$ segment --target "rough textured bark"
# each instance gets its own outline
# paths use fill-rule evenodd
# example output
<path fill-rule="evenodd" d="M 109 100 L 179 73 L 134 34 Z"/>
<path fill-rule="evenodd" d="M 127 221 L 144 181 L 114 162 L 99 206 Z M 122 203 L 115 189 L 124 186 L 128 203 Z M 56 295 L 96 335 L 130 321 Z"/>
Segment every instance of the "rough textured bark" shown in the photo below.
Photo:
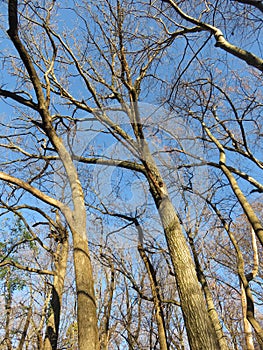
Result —
<path fill-rule="evenodd" d="M 81 235 L 78 231 L 74 231 L 74 227 L 76 227 L 78 223 L 73 222 L 73 227 L 71 229 L 73 236 L 74 263 L 77 295 L 77 300 L 78 312 L 77 316 L 78 326 L 78 350 L 99 350 L 99 341 L 97 321 L 96 307 L 93 276 L 92 273 L 92 268 L 87 240 L 86 237 L 86 216 L 84 216 L 84 223 L 82 220 L 81 222 L 84 228 Z"/>
<path fill-rule="evenodd" d="M 159 212 L 163 224 L 167 242 L 175 271 L 177 286 L 180 298 L 181 307 L 184 319 L 190 346 L 192 350 L 218 349 L 219 347 L 214 329 L 213 329 L 206 307 L 199 282 L 198 281 L 193 261 L 186 240 L 184 236 L 177 216 L 173 206 L 168 196 L 159 203 Z"/>
<path fill-rule="evenodd" d="M 176 281 L 184 320 L 190 346 L 192 350 L 218 350 L 219 346 L 216 334 L 208 314 L 203 295 L 197 276 L 194 263 L 185 236 L 184 236 L 180 222 L 173 205 L 169 197 L 167 189 L 154 161 L 149 151 L 147 144 L 143 140 L 142 158 L 146 171 L 150 189 L 160 216 L 164 230 L 167 243 L 176 276 Z"/>
<path fill-rule="evenodd" d="M 78 176 L 77 172 L 70 155 L 61 140 L 57 135 L 53 127 L 50 125 L 48 119 L 47 124 L 46 132 L 54 147 L 57 151 L 64 165 L 70 186 L 72 195 L 72 201 L 74 206 L 74 210 L 64 210 L 63 212 L 69 225 L 73 239 L 73 248 L 75 275 L 77 295 L 78 327 L 78 342 L 79 350 L 95 350 L 99 349 L 99 338 L 98 331 L 94 285 L 90 256 L 87 239 L 86 224 L 86 211 L 84 199 L 84 194 Z"/>

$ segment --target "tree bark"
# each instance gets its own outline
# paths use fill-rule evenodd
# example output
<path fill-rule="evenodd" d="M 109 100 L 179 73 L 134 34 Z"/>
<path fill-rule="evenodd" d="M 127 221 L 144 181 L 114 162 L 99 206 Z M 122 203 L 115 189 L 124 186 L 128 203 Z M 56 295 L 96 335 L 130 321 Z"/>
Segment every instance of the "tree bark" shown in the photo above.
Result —
<path fill-rule="evenodd" d="M 30 307 L 29 307 L 25 323 L 22 334 L 21 338 L 19 342 L 19 344 L 16 350 L 23 350 L 24 344 L 26 344 L 26 338 L 28 331 L 30 323 L 30 322 L 32 315 L 32 307 L 30 304 Z"/>
<path fill-rule="evenodd" d="M 12 344 L 10 337 L 10 324 L 11 306 L 12 302 L 11 281 L 11 273 L 10 268 L 8 265 L 6 276 L 5 286 L 6 288 L 5 307 L 6 316 L 5 325 L 5 332 L 4 341 L 8 350 L 12 350 L 13 349 Z"/>
<path fill-rule="evenodd" d="M 159 290 L 159 288 L 156 277 L 156 274 L 149 258 L 147 255 L 143 246 L 143 242 L 140 239 L 143 235 L 142 228 L 136 220 L 135 224 L 138 231 L 139 240 L 137 248 L 146 268 L 150 282 L 150 285 L 153 298 L 155 312 L 155 316 L 158 330 L 158 338 L 160 350 L 168 350 L 169 348 L 167 341 L 167 337 L 166 332 L 164 317 Z"/>
<path fill-rule="evenodd" d="M 61 228 L 61 232 L 57 232 L 60 234 L 61 242 L 58 243 L 57 249 L 55 255 L 55 274 L 53 283 L 52 288 L 51 305 L 51 309 L 49 318 L 48 318 L 46 334 L 44 342 L 44 350 L 56 350 L 59 332 L 60 315 L 62 303 L 62 298 L 64 286 L 64 282 L 66 274 L 68 255 L 69 244 L 68 243 L 67 233 L 65 229 Z"/>
<path fill-rule="evenodd" d="M 55 150 L 59 156 L 63 164 L 71 190 L 71 195 L 74 208 L 72 211 L 64 205 L 62 211 L 70 227 L 73 238 L 73 247 L 75 274 L 78 306 L 78 330 L 79 350 L 95 350 L 99 348 L 99 341 L 94 288 L 93 281 L 92 270 L 87 239 L 86 224 L 86 212 L 83 191 L 78 176 L 77 171 L 73 163 L 71 156 L 56 131 L 52 123 L 52 118 L 49 112 L 49 102 L 50 102 L 48 77 L 46 76 L 47 80 L 46 97 L 43 91 L 42 84 L 32 61 L 31 57 L 19 36 L 18 21 L 18 4 L 17 0 L 9 0 L 8 5 L 8 10 L 9 26 L 8 33 L 19 55 L 28 74 L 34 89 L 38 103 L 37 108 L 43 122 L 39 125 L 46 134 Z M 44 195 L 40 191 L 36 191 L 43 201 Z M 32 186 L 26 186 L 32 190 Z"/>
<path fill-rule="evenodd" d="M 252 327 L 246 317 L 247 309 L 246 295 L 243 284 L 241 282 L 241 299 L 243 318 L 244 336 L 247 350 L 254 350 L 254 344 L 252 331 Z"/>
<path fill-rule="evenodd" d="M 80 233 L 73 228 L 79 226 L 74 220 L 71 229 L 73 236 L 73 242 L 74 262 L 77 297 L 77 302 L 78 340 L 78 350 L 99 350 L 99 340 L 97 320 L 94 286 L 91 261 L 86 235 L 86 222 L 83 223 L 84 230 Z M 86 221 L 86 217 L 83 218 Z"/>
<path fill-rule="evenodd" d="M 228 350 L 229 348 L 227 344 L 226 338 L 224 334 L 222 329 L 222 325 L 219 319 L 217 311 L 216 311 L 212 296 L 212 294 L 207 283 L 207 281 L 199 261 L 198 255 L 196 251 L 193 239 L 190 235 L 189 238 L 190 245 L 194 258 L 197 274 L 198 279 L 202 287 L 206 302 L 208 313 L 217 336 L 218 341 L 220 350 Z"/>
<path fill-rule="evenodd" d="M 175 271 L 177 286 L 180 299 L 181 307 L 191 350 L 218 350 L 219 346 L 216 335 L 211 323 L 206 307 L 199 282 L 198 281 L 193 260 L 174 208 L 168 196 L 158 203 L 159 212 L 163 225 L 168 246 Z"/>
<path fill-rule="evenodd" d="M 189 342 L 191 350 L 218 350 L 219 346 L 216 334 L 209 317 L 201 288 L 197 276 L 194 262 L 180 223 L 174 207 L 169 197 L 167 189 L 155 163 L 152 157 L 145 141 L 143 139 L 142 160 L 146 170 L 146 175 L 150 186 L 150 190 L 154 199 L 162 224 L 171 258 L 174 268 L 177 286 L 180 299 L 181 307 Z"/>
<path fill-rule="evenodd" d="M 100 350 L 108 350 L 109 341 L 110 335 L 110 321 L 112 305 L 113 300 L 113 296 L 115 285 L 115 275 L 114 266 L 111 261 L 110 266 L 110 280 L 109 282 L 107 277 L 107 297 L 105 297 L 104 306 L 104 311 L 103 318 L 101 323 L 100 342 Z"/>

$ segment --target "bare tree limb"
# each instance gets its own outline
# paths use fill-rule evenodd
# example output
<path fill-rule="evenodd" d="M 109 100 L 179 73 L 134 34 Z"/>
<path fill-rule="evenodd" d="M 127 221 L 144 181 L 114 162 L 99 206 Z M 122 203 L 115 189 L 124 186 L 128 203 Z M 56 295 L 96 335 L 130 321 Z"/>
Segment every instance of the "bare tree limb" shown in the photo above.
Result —
<path fill-rule="evenodd" d="M 0 88 L 0 95 L 4 97 L 5 98 L 10 98 L 15 101 L 23 105 L 31 108 L 37 111 L 38 111 L 38 105 L 31 100 L 25 99 L 24 97 L 20 96 L 18 92 L 13 92 L 6 90 Z"/>
<path fill-rule="evenodd" d="M 12 176 L 4 172 L 0 171 L 0 179 L 6 182 L 16 185 L 25 190 L 44 202 L 61 210 L 61 211 L 66 210 L 66 206 L 61 202 L 45 194 L 36 188 L 32 186 L 26 182 L 22 180 Z"/>
<path fill-rule="evenodd" d="M 13 266 L 17 268 L 22 270 L 31 272 L 44 275 L 54 275 L 54 272 L 52 271 L 46 270 L 42 270 L 30 267 L 24 266 L 16 262 L 9 260 L 5 261 L 0 263 L 0 267 L 7 266 Z"/>
<path fill-rule="evenodd" d="M 243 49 L 232 44 L 226 40 L 221 30 L 214 26 L 207 23 L 201 21 L 187 14 L 179 7 L 175 1 L 171 0 L 165 0 L 165 2 L 170 4 L 179 15 L 185 20 L 198 26 L 204 30 L 210 32 L 214 37 L 216 41 L 215 47 L 218 47 L 231 54 L 239 58 L 244 61 L 248 64 L 263 72 L 263 59 L 250 52 Z"/>

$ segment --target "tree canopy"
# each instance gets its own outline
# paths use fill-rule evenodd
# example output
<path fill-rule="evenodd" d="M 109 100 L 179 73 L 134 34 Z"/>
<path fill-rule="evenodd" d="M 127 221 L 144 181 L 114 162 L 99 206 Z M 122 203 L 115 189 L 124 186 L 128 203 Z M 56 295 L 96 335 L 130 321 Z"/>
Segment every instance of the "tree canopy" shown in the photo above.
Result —
<path fill-rule="evenodd" d="M 262 314 L 262 264 L 259 258 L 263 243 L 262 204 L 262 140 L 263 134 L 262 107 L 262 77 L 263 65 L 261 36 L 263 5 L 261 1 L 216 1 L 64 0 L 50 0 L 24 1 L 10 0 L 1 2 L 1 77 L 0 182 L 1 186 L 0 209 L 1 221 L 0 258 L 3 319 L 1 323 L 0 348 L 9 350 L 18 349 L 93 349 L 194 349 L 255 349 L 263 347 Z"/>

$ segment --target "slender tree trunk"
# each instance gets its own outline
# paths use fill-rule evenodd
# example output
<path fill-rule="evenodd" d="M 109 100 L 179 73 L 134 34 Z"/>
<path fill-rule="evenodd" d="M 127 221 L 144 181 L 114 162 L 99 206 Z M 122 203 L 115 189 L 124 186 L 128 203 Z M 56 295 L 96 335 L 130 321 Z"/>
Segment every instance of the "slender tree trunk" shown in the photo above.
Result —
<path fill-rule="evenodd" d="M 198 279 L 202 287 L 206 302 L 207 306 L 208 313 L 217 336 L 218 341 L 220 350 L 229 350 L 226 339 L 223 332 L 221 323 L 219 319 L 217 311 L 216 311 L 211 292 L 207 283 L 207 281 L 199 261 L 198 254 L 197 254 L 193 240 L 193 239 L 189 234 L 189 240 L 195 263 L 197 274 Z"/>
<path fill-rule="evenodd" d="M 150 260 L 145 251 L 143 247 L 143 243 L 140 237 L 143 237 L 142 229 L 138 222 L 135 222 L 139 235 L 138 251 L 143 261 L 149 277 L 151 290 L 153 298 L 155 312 L 155 316 L 158 330 L 158 337 L 160 348 L 160 350 L 168 350 L 169 348 L 167 341 L 167 338 L 164 318 L 162 306 L 160 298 L 159 289 L 158 284 L 156 278 L 156 274 Z"/>
<path fill-rule="evenodd" d="M 87 218 L 83 190 L 79 180 L 77 171 L 70 155 L 62 141 L 57 135 L 55 130 L 48 120 L 48 128 L 46 128 L 46 132 L 53 145 L 57 151 L 64 165 L 71 190 L 72 201 L 75 208 L 71 211 L 68 207 L 64 207 L 63 212 L 71 231 L 73 240 L 73 251 L 77 299 L 78 339 L 78 344 L 79 350 L 99 350 L 99 344 L 98 321 L 97 319 L 95 296 L 93 275 L 88 244 L 87 233 Z M 50 119 L 50 115 L 45 118 Z"/>
<path fill-rule="evenodd" d="M 247 297 L 245 289 L 243 283 L 241 283 L 241 300 L 243 317 L 243 321 L 244 333 L 247 350 L 253 350 L 255 349 L 252 331 L 252 327 L 247 318 L 247 311 L 248 307 L 247 302 Z M 252 227 L 251 228 L 251 236 L 253 251 L 253 268 L 251 273 L 246 276 L 247 280 L 249 278 L 248 282 L 254 278 L 255 278 L 258 272 L 259 261 L 257 245 L 255 233 Z"/>
<path fill-rule="evenodd" d="M 26 345 L 26 338 L 30 323 L 30 320 L 32 316 L 32 307 L 30 304 L 30 307 L 29 307 L 25 323 L 22 334 L 21 338 L 19 342 L 19 344 L 16 350 L 23 350 L 24 346 L 25 343 Z M 27 349 L 27 344 L 26 347 Z"/>
<path fill-rule="evenodd" d="M 60 139 L 57 135 L 55 130 L 48 120 L 48 127 L 46 132 L 53 145 L 57 151 L 64 165 L 71 190 L 72 201 L 74 206 L 74 210 L 70 210 L 67 206 L 62 209 L 63 213 L 71 230 L 73 241 L 73 252 L 77 298 L 78 341 L 78 346 L 79 350 L 99 350 L 99 344 L 98 321 L 97 319 L 95 296 L 93 275 L 88 244 L 87 233 L 87 218 L 83 190 L 79 180 L 77 171 L 73 163 L 71 156 Z"/>
<path fill-rule="evenodd" d="M 104 307 L 104 316 L 102 322 L 101 328 L 100 343 L 100 350 L 108 350 L 109 338 L 109 329 L 111 312 L 113 297 L 115 281 L 115 273 L 113 264 L 111 262 L 110 267 L 110 280 L 111 281 L 107 282 L 108 286 L 108 294 L 107 301 L 105 300 L 106 305 Z"/>
<path fill-rule="evenodd" d="M 70 227 L 73 239 L 73 247 L 78 309 L 78 328 L 79 350 L 95 350 L 99 349 L 99 341 L 95 297 L 91 264 L 87 240 L 86 223 L 86 212 L 83 191 L 78 176 L 77 171 L 74 165 L 70 154 L 63 143 L 62 139 L 58 135 L 53 125 L 53 119 L 49 112 L 50 98 L 50 86 L 47 78 L 47 82 L 46 94 L 44 94 L 43 87 L 30 55 L 19 36 L 18 19 L 18 4 L 17 0 L 8 0 L 8 12 L 9 26 L 8 33 L 24 65 L 34 89 L 38 103 L 34 107 L 39 113 L 42 120 L 41 127 L 49 139 L 60 158 L 63 164 L 71 190 L 71 195 L 74 208 L 72 211 L 65 206 L 61 209 Z"/>
<path fill-rule="evenodd" d="M 227 178 L 232 189 L 243 210 L 255 233 L 262 246 L 263 246 L 263 226 L 261 222 L 253 208 L 250 204 L 243 192 L 239 186 L 233 174 L 226 165 L 226 157 L 225 150 L 223 146 L 218 139 L 214 136 L 209 128 L 204 124 L 203 125 L 204 129 L 209 137 L 214 143 L 217 147 L 220 153 L 219 163 L 220 167 L 224 174 Z"/>
<path fill-rule="evenodd" d="M 216 207 L 216 206 L 209 202 L 221 221 L 236 251 L 237 257 L 237 269 L 241 284 L 241 288 L 245 294 L 245 302 L 242 301 L 242 306 L 246 306 L 246 308 L 244 316 L 249 322 L 255 331 L 258 342 L 263 349 L 263 331 L 260 325 L 256 320 L 254 316 L 254 303 L 252 294 L 249 286 L 249 282 L 257 275 L 258 269 L 258 256 L 256 239 L 254 230 L 252 224 L 251 227 L 252 240 L 253 254 L 253 261 L 254 265 L 251 273 L 245 276 L 245 265 L 242 253 L 240 249 L 237 241 L 233 233 L 230 229 L 229 226 L 222 216 L 220 212 Z M 235 338 L 233 335 L 233 341 Z M 224 157 L 221 158 L 224 160 Z M 241 295 L 244 297 L 244 294 Z"/>
<path fill-rule="evenodd" d="M 12 302 L 11 281 L 11 273 L 10 268 L 8 265 L 7 269 L 5 285 L 6 285 L 5 305 L 6 318 L 5 325 L 5 336 L 4 341 L 6 344 L 7 350 L 11 350 L 13 349 L 12 344 L 10 337 L 10 326 L 11 306 Z"/>
<path fill-rule="evenodd" d="M 132 329 L 132 311 L 130 303 L 130 297 L 127 282 L 125 282 L 125 286 L 126 302 L 126 316 L 125 329 L 127 333 L 127 337 L 126 339 L 128 343 L 128 350 L 133 350 L 136 346 L 136 342 L 134 341 Z"/>
<path fill-rule="evenodd" d="M 244 334 L 246 346 L 246 350 L 254 350 L 254 344 L 252 332 L 252 327 L 246 317 L 247 309 L 246 295 L 243 284 L 241 282 L 241 302 L 242 306 L 243 320 Z"/>
<path fill-rule="evenodd" d="M 66 274 L 68 255 L 68 249 L 69 247 L 67 234 L 66 230 L 62 230 L 58 233 L 61 240 L 58 244 L 57 249 L 55 255 L 55 274 L 52 288 L 51 305 L 51 309 L 47 324 L 46 336 L 44 342 L 44 350 L 56 350 L 59 332 L 60 315 L 62 303 L 62 298 L 64 286 L 64 282 Z"/>

